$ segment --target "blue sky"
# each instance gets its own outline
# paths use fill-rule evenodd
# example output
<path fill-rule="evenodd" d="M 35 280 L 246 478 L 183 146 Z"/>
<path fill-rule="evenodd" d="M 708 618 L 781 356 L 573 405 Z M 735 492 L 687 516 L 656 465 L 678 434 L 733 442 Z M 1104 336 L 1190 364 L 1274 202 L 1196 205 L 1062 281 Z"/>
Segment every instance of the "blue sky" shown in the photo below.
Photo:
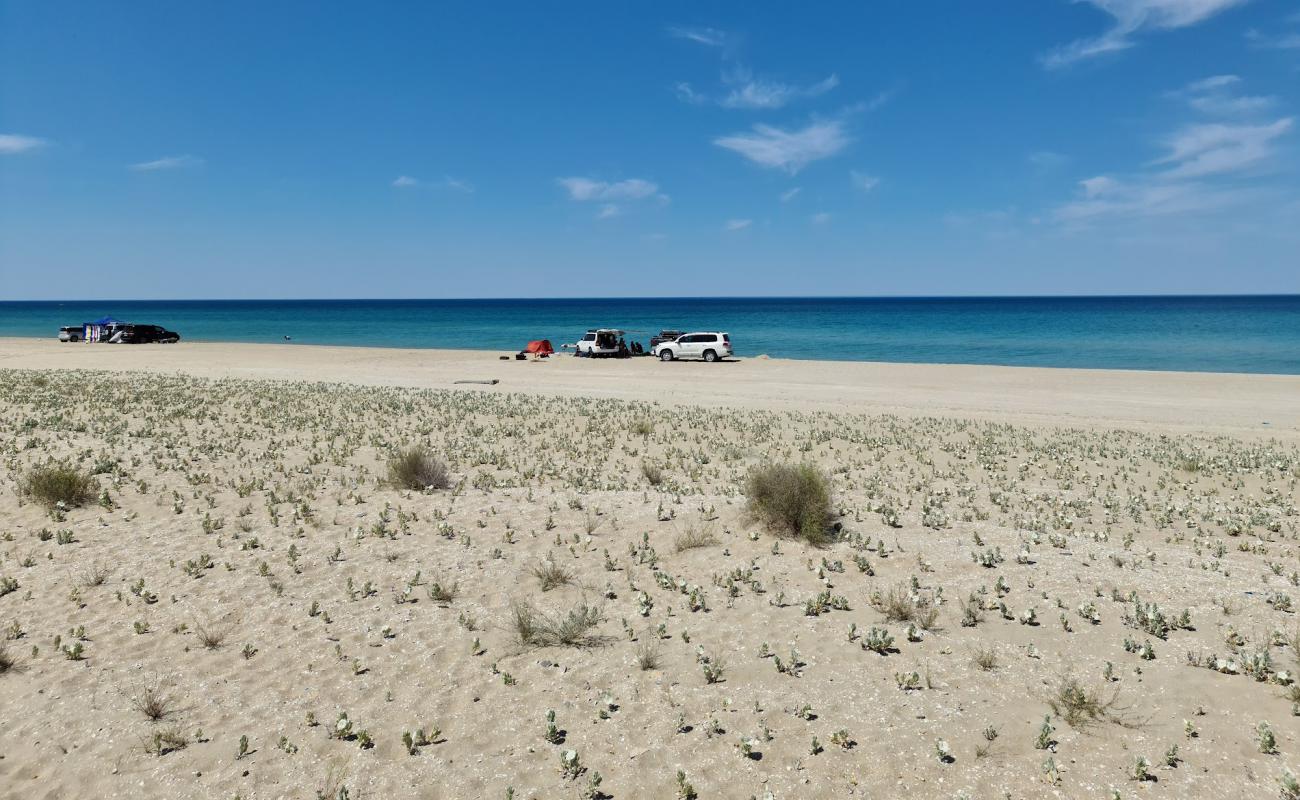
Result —
<path fill-rule="evenodd" d="M 124 298 L 1086 294 L 1300 291 L 1300 4 L 1278 0 L 918 0 L 817 5 L 691 2 L 620 3 L 0 2 L 0 297 L 7 299 Z"/>

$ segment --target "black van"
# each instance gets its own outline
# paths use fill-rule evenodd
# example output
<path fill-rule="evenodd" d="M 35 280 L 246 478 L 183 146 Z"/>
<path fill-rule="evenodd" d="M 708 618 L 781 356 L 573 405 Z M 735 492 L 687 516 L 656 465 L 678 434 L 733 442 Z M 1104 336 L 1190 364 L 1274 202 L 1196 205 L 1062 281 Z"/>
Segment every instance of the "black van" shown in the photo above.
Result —
<path fill-rule="evenodd" d="M 144 325 L 128 324 L 121 327 L 120 331 L 109 340 L 118 343 L 177 343 L 180 338 L 179 334 L 155 325 Z"/>

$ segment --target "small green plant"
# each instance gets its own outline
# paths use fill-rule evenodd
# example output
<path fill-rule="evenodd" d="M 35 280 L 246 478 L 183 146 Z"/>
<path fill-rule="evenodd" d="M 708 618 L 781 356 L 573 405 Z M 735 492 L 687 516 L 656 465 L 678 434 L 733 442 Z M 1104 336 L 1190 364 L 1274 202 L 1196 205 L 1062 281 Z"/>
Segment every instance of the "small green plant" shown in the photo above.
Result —
<path fill-rule="evenodd" d="M 563 735 L 556 725 L 555 719 L 556 717 L 554 709 L 548 709 L 546 716 L 546 721 L 547 725 L 544 737 L 546 741 L 552 744 L 558 744 L 562 743 L 564 739 Z"/>
<path fill-rule="evenodd" d="M 1052 737 L 1055 729 L 1052 725 L 1050 715 L 1045 717 L 1034 743 L 1035 749 L 1044 750 L 1050 749 L 1055 743 Z"/>
<path fill-rule="evenodd" d="M 1272 755 L 1278 752 L 1276 737 L 1269 724 L 1265 721 L 1261 721 L 1256 727 L 1256 731 L 1258 747 L 1260 752 L 1265 754 Z"/>
<path fill-rule="evenodd" d="M 687 779 L 686 773 L 683 770 L 679 769 L 676 776 L 676 800 L 697 800 L 698 795 L 692 784 Z"/>

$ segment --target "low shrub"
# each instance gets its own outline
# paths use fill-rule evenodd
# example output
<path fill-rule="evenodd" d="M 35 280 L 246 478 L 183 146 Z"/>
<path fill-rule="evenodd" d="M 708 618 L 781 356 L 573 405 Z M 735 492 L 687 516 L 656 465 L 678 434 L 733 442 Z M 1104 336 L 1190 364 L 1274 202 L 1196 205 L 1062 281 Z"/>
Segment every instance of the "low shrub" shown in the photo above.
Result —
<path fill-rule="evenodd" d="M 753 468 L 749 473 L 746 485 L 747 511 L 751 516 L 779 534 L 802 538 L 813 544 L 824 544 L 830 539 L 831 497 L 828 480 L 822 471 L 811 465 L 778 464 Z"/>
<path fill-rule="evenodd" d="M 415 491 L 447 488 L 451 485 L 450 475 L 445 464 L 431 453 L 428 448 L 420 444 L 402 451 L 388 460 L 388 482 L 396 487 Z"/>
<path fill-rule="evenodd" d="M 52 511 L 61 504 L 65 508 L 72 508 L 84 505 L 92 500 L 95 494 L 96 483 L 90 475 L 66 464 L 51 464 L 30 469 L 21 484 L 21 492 Z"/>

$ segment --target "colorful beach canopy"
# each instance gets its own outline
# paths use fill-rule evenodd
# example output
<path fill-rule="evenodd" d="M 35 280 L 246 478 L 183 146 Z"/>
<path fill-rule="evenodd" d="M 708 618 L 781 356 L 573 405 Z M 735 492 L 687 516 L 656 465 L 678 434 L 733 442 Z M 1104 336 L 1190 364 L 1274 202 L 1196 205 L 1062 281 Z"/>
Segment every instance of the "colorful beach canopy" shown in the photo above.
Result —
<path fill-rule="evenodd" d="M 550 340 L 540 340 L 530 341 L 525 349 L 525 352 L 540 355 L 549 355 L 555 353 Z"/>

